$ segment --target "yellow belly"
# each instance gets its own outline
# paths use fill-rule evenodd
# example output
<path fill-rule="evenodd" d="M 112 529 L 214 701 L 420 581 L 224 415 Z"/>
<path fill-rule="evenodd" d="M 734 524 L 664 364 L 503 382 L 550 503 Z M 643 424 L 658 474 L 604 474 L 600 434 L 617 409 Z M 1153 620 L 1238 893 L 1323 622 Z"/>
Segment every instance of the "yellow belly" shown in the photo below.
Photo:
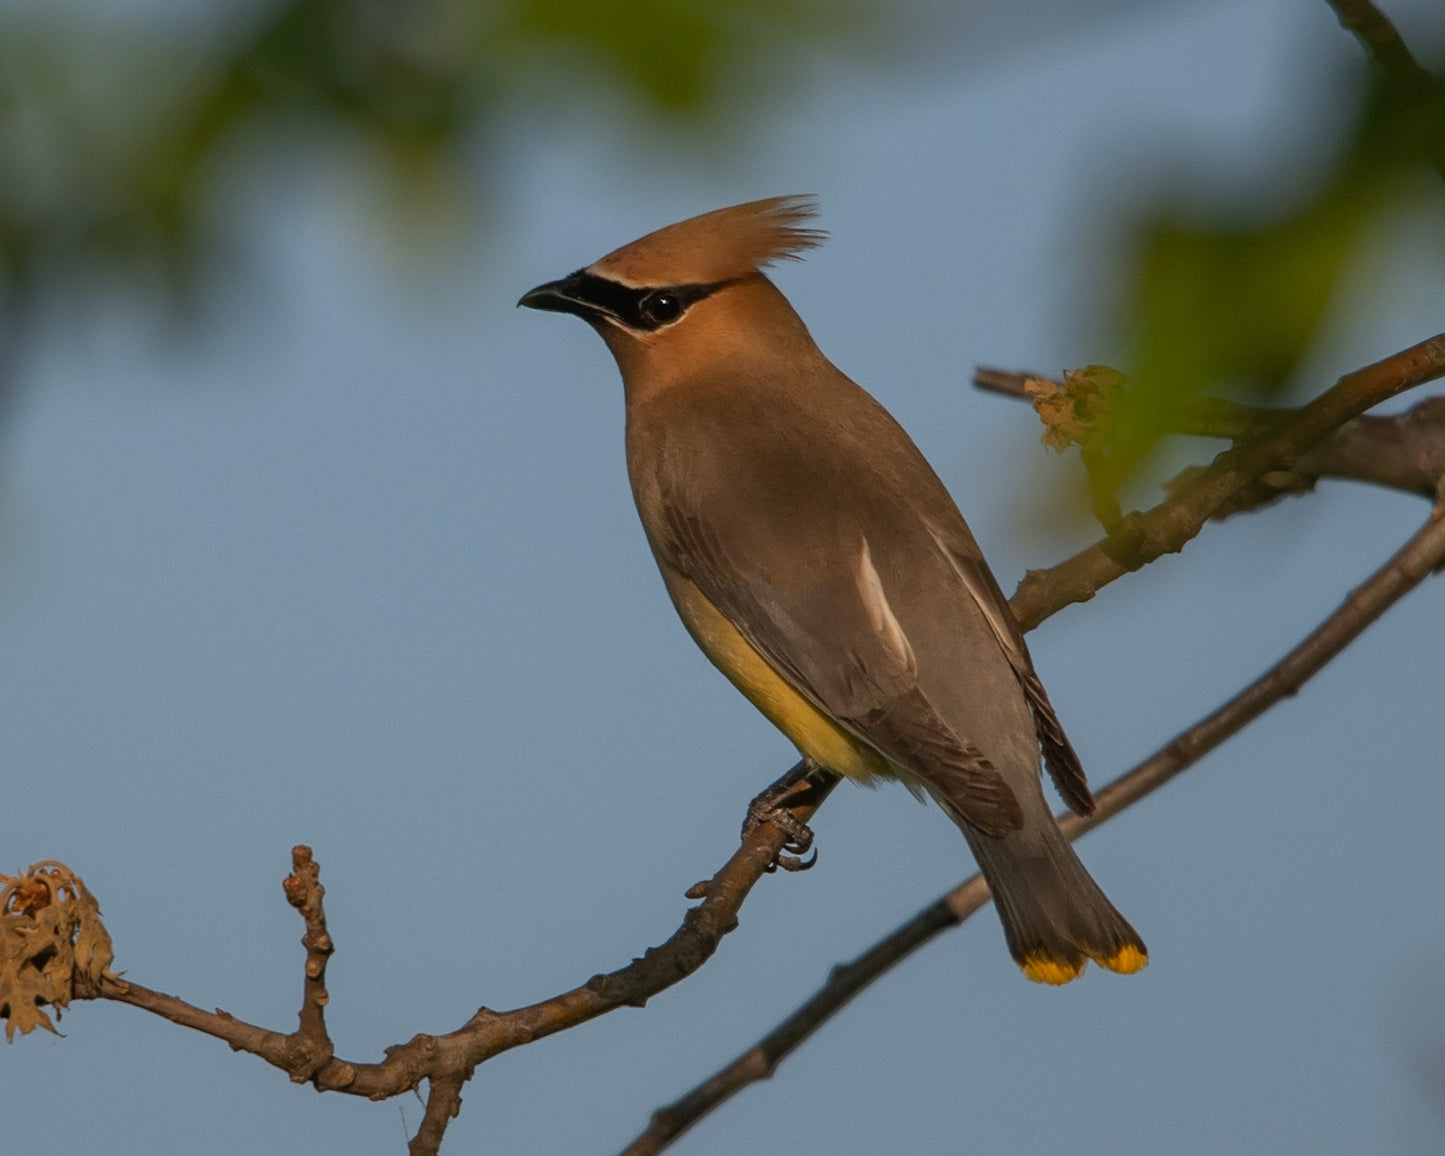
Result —
<path fill-rule="evenodd" d="M 692 583 L 674 574 L 664 575 L 681 617 L 700 648 L 744 695 L 808 757 L 827 769 L 864 782 L 876 776 L 894 777 L 887 760 L 854 737 L 790 685 Z"/>

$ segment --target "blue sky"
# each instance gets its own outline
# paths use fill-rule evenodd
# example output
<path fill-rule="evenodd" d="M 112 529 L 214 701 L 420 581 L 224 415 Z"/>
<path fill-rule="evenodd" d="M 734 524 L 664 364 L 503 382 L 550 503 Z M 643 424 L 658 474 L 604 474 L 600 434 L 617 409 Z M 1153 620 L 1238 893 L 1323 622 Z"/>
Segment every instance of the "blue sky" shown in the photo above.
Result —
<path fill-rule="evenodd" d="M 622 465 L 620 384 L 605 348 L 583 324 L 512 308 L 519 294 L 663 223 L 754 196 L 816 191 L 832 241 L 778 277 L 826 353 L 896 413 L 952 488 L 1006 588 L 1092 537 L 1051 512 L 1075 465 L 1043 451 L 1029 410 L 970 390 L 974 363 L 1058 369 L 1122 357 L 1087 322 L 1120 291 L 1099 209 L 1181 155 L 1222 192 L 1302 169 L 1328 149 L 1339 106 L 1327 80 L 1357 52 L 1323 4 L 1277 0 L 1139 8 L 1089 34 L 917 73 L 827 66 L 745 141 L 660 151 L 627 138 L 628 119 L 602 101 L 563 128 L 541 111 L 504 134 L 486 224 L 437 264 L 397 243 L 355 159 L 279 150 L 269 170 L 228 191 L 241 264 L 184 337 L 138 303 L 52 315 L 25 368 L 24 400 L 0 436 L 0 727 L 7 755 L 0 870 L 61 858 L 97 893 L 130 978 L 259 1023 L 289 1029 L 300 997 L 300 925 L 279 890 L 294 842 L 316 848 L 335 940 L 329 1021 L 341 1055 L 369 1061 L 386 1045 L 565 990 L 663 940 L 683 916 L 683 890 L 725 861 L 747 800 L 792 761 L 789 745 L 706 664 L 675 620 L 638 528 Z M 1445 797 L 1437 724 L 1445 583 L 1419 589 L 1305 689 L 1178 781 L 1085 841 L 1082 856 L 1151 946 L 1151 967 L 1131 980 L 1097 973 L 1056 992 L 1020 979 L 988 910 L 885 977 L 794 1057 L 678 1143 L 686 1156 L 804 1147 L 817 1152 L 1326 1153 L 1438 1151 L 1445 1126 L 1439 820 Z M 749 1044 L 855 953 L 973 870 L 955 829 L 902 791 L 841 789 L 815 821 L 822 861 L 811 874 L 764 879 L 714 960 L 655 1001 L 493 1060 L 469 1086 L 446 1152 L 614 1152 L 674 1097 Z M 1266 668 L 1410 534 L 1426 512 L 1417 498 L 1329 484 L 1318 495 L 1211 528 L 1187 549 L 1054 618 L 1030 638 L 1038 666 L 1095 784 L 1106 782 Z M 77 1005 L 61 1030 L 0 1050 L 0 1105 L 13 1151 L 52 1156 L 102 1143 L 113 1153 L 399 1152 L 422 1107 L 315 1095 L 254 1060 L 120 1005 Z M 1435 202 L 1381 226 L 1383 260 L 1342 292 L 1303 381 L 1306 390 L 1444 328 L 1445 252 Z"/>

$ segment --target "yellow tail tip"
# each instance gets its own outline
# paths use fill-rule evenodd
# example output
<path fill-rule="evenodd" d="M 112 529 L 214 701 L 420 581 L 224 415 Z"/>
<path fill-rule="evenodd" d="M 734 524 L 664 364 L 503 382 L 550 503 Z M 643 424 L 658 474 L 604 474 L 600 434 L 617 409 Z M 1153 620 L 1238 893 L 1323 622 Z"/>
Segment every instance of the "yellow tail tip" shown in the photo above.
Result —
<path fill-rule="evenodd" d="M 1085 961 L 1074 962 L 1063 960 L 1036 952 L 1025 957 L 1020 966 L 1026 977 L 1034 982 L 1058 986 L 1068 983 L 1079 976 L 1087 965 Z M 1121 948 L 1112 955 L 1095 957 L 1096 961 L 1104 968 L 1119 974 L 1133 974 L 1143 969 L 1148 963 L 1147 952 L 1139 946 L 1130 944 Z"/>
<path fill-rule="evenodd" d="M 1063 985 L 1074 979 L 1083 971 L 1085 965 L 1082 961 L 1077 964 L 1038 954 L 1034 954 L 1025 957 L 1020 966 L 1025 976 L 1033 982 L 1054 985 Z"/>
<path fill-rule="evenodd" d="M 1140 947 L 1131 944 L 1123 947 L 1113 955 L 1097 958 L 1100 965 L 1107 969 L 1120 974 L 1133 974 L 1143 969 L 1148 963 L 1148 953 Z"/>

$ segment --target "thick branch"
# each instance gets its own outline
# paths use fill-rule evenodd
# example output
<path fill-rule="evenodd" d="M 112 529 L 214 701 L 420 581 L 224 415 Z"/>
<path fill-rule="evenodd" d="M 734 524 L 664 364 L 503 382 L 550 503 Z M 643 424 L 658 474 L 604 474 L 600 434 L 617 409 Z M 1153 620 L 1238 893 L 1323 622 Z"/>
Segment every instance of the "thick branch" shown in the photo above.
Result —
<path fill-rule="evenodd" d="M 1070 813 L 1060 819 L 1060 827 L 1073 840 L 1117 814 L 1184 771 L 1279 700 L 1293 694 L 1377 618 L 1433 571 L 1445 566 L 1445 505 L 1435 507 L 1425 525 L 1306 639 L 1251 685 L 1098 793 L 1095 814 L 1087 819 Z M 836 967 L 820 990 L 760 1042 L 677 1101 L 655 1113 L 649 1127 L 624 1150 L 623 1156 L 654 1156 L 715 1107 L 751 1083 L 770 1077 L 778 1064 L 873 980 L 943 931 L 962 922 L 986 903 L 990 895 L 981 875 L 974 875 L 850 962 Z"/>
<path fill-rule="evenodd" d="M 1345 423 L 1396 394 L 1445 374 L 1445 333 L 1341 378 L 1335 386 L 1283 419 L 1259 439 L 1224 453 L 1165 501 L 1146 512 L 1127 515 L 1116 530 L 1100 542 L 1047 571 L 1029 571 L 1011 603 L 1020 625 L 1026 631 L 1067 604 L 1088 599 L 1105 585 L 1167 553 L 1179 551 L 1230 498 L 1268 472 L 1288 469 L 1300 456 Z"/>

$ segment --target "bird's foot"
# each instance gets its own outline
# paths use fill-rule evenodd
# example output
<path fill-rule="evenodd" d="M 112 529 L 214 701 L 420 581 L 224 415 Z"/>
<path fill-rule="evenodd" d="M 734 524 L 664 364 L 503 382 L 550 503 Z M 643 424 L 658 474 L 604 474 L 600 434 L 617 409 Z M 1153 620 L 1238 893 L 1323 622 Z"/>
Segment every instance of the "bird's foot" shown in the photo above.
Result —
<path fill-rule="evenodd" d="M 760 825 L 771 825 L 786 835 L 787 841 L 767 869 L 771 873 L 779 868 L 792 872 L 808 870 L 817 863 L 813 831 L 790 811 L 789 804 L 806 792 L 817 787 L 814 775 L 830 775 L 808 760 L 804 760 L 749 802 L 741 836 L 745 839 Z M 805 859 L 810 849 L 813 855 Z"/>

